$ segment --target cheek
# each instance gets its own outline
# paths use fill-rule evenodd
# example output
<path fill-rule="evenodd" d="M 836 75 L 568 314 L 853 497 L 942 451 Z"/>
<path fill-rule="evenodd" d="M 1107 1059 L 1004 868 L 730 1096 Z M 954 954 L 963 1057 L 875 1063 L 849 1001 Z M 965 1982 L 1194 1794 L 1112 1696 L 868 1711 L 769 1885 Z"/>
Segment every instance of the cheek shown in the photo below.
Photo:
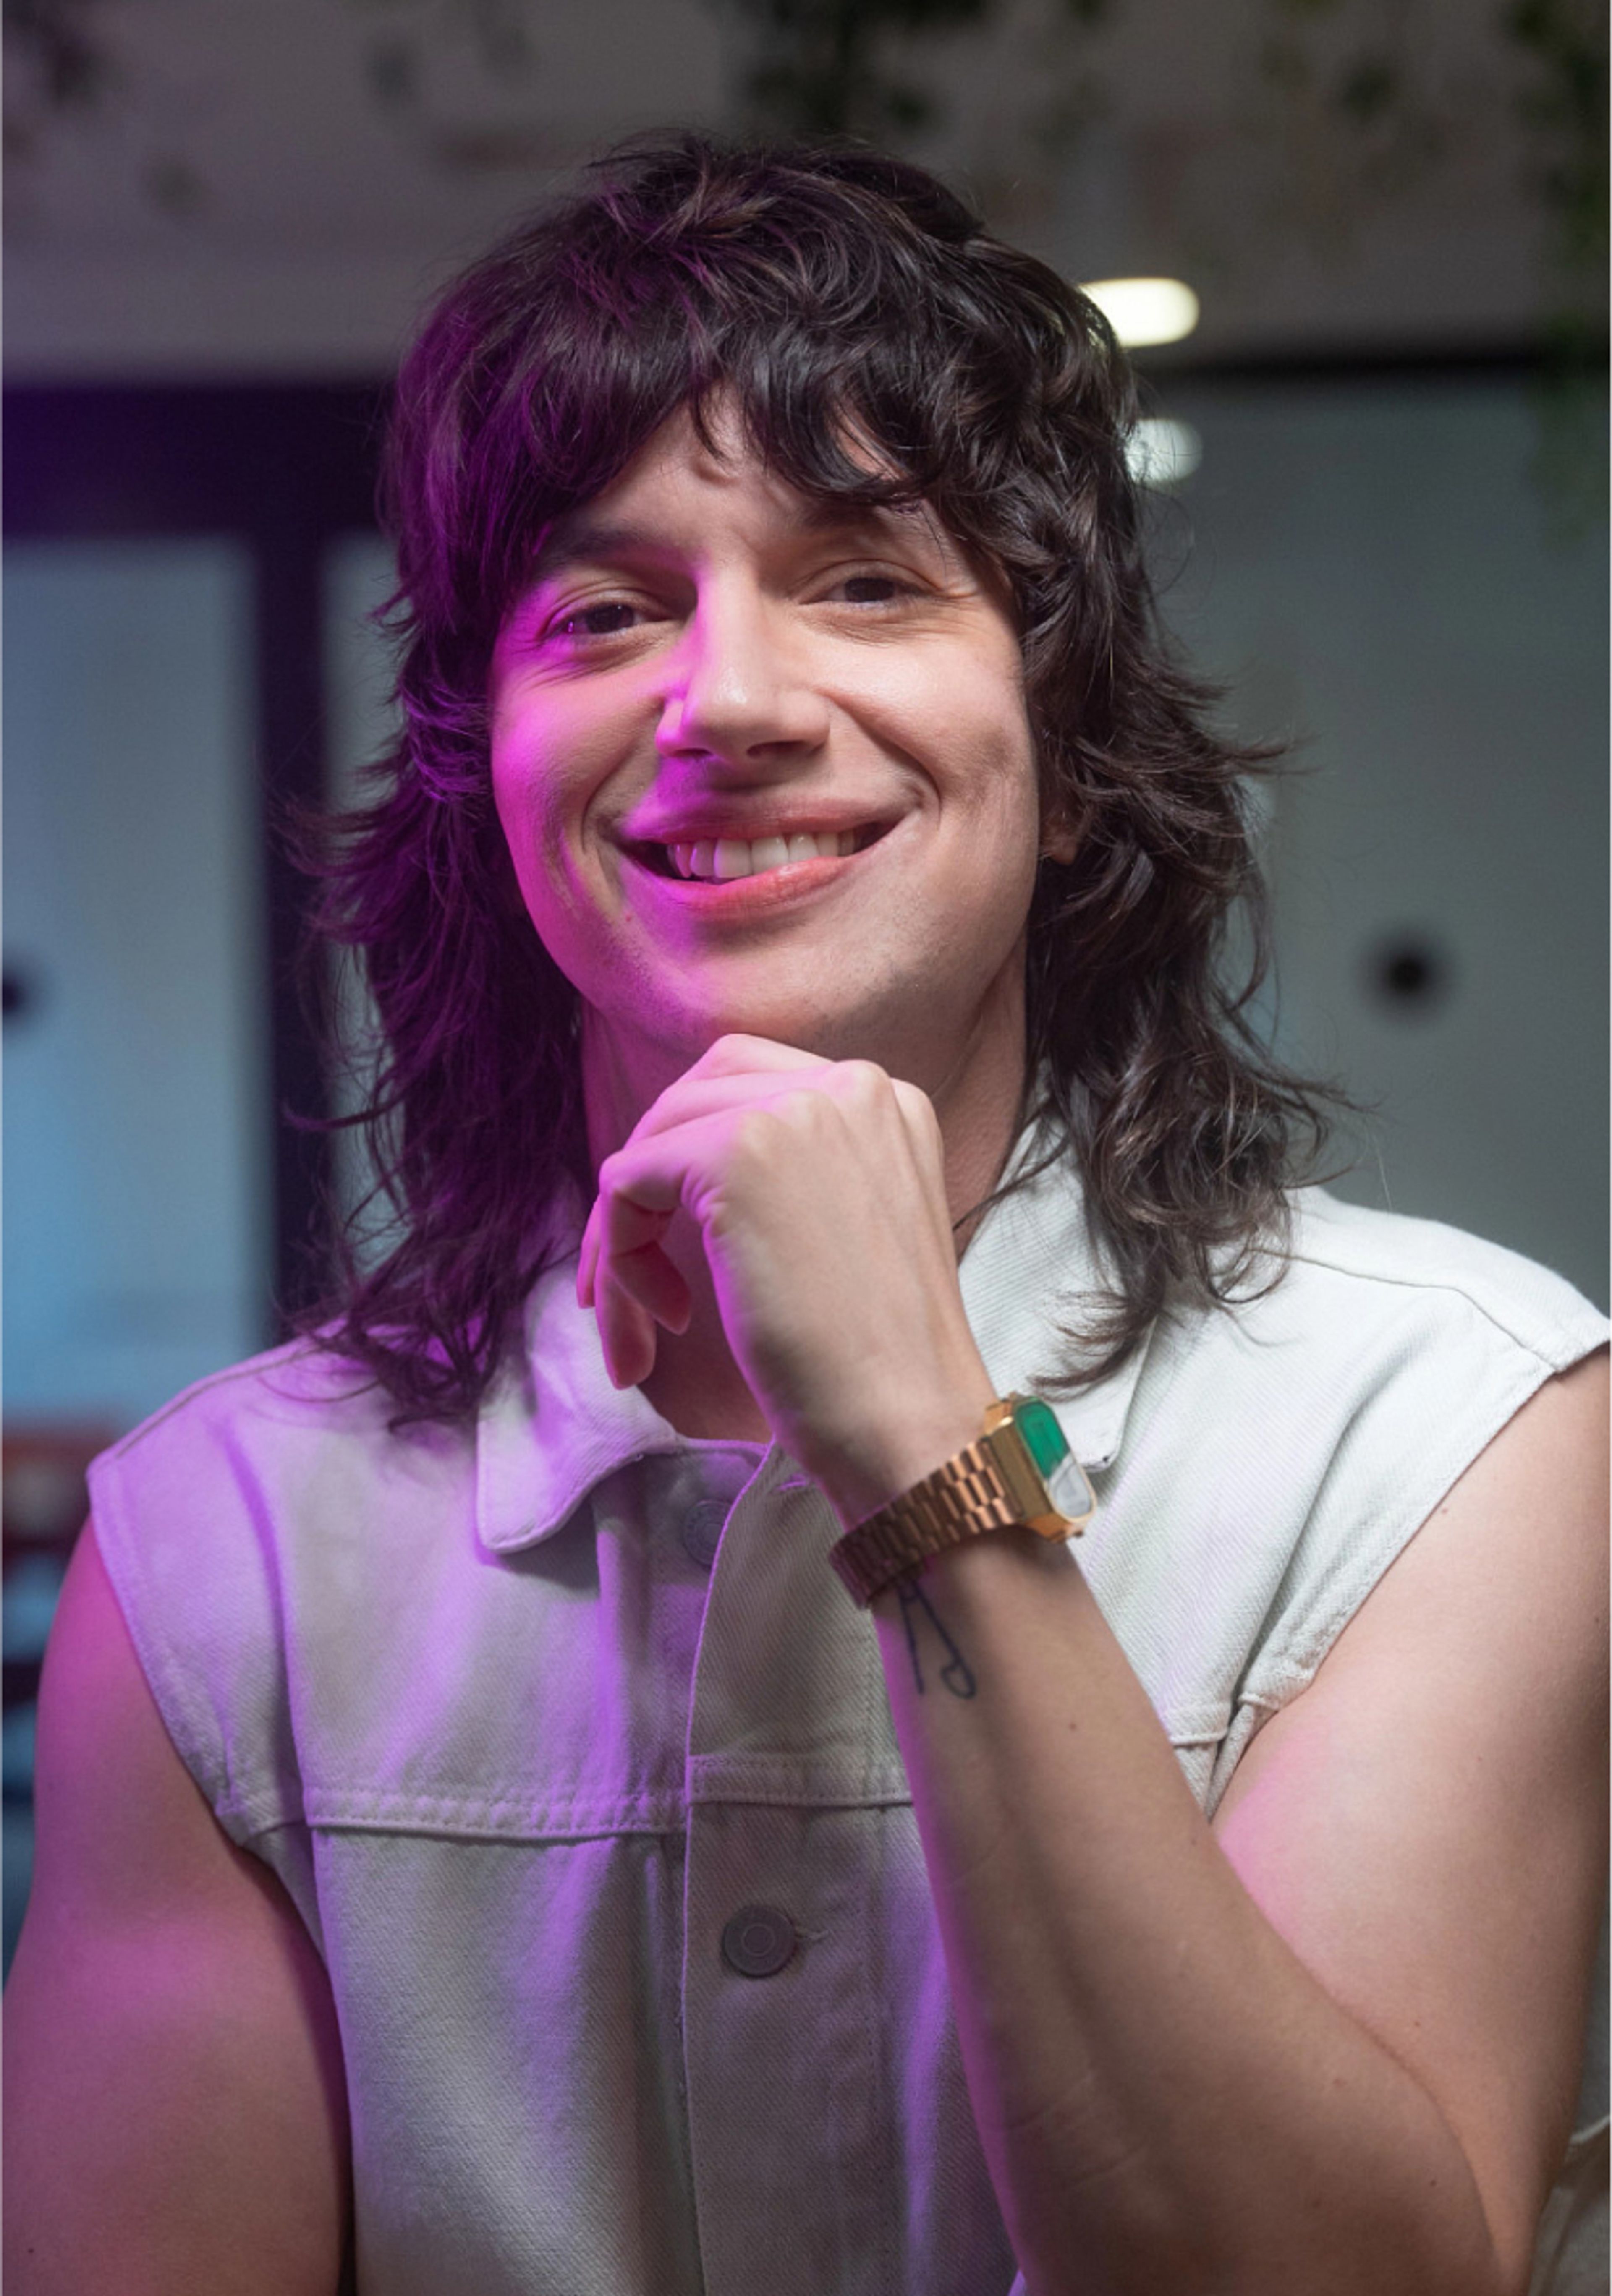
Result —
<path fill-rule="evenodd" d="M 503 834 L 506 874 L 512 903 L 526 917 L 550 954 L 564 966 L 564 954 L 573 939 L 579 904 L 571 894 L 563 857 L 564 850 L 547 810 L 547 791 L 522 775 L 498 772 L 495 763 L 493 780 L 495 807 Z"/>
<path fill-rule="evenodd" d="M 547 722 L 535 726 L 529 716 L 501 724 L 495 718 L 491 743 L 490 776 L 495 808 L 518 879 L 530 898 L 542 893 L 552 879 L 564 850 L 565 825 L 574 796 L 557 761 L 568 754 L 567 746 Z"/>
<path fill-rule="evenodd" d="M 1026 786 L 1034 793 L 1033 747 L 1016 644 L 995 644 L 977 652 L 963 652 L 946 666 L 949 673 L 919 688 L 913 696 L 915 707 L 924 712 L 964 794 L 975 793 L 983 805 L 1008 806 Z"/>
<path fill-rule="evenodd" d="M 1040 821 L 1040 797 L 1032 740 L 1028 725 L 1017 705 L 1006 711 L 999 696 L 980 695 L 980 707 L 971 715 L 959 711 L 956 723 L 960 740 L 954 734 L 951 801 L 964 808 L 991 840 L 1015 848 L 1024 842 L 1036 851 Z"/>
<path fill-rule="evenodd" d="M 540 811 L 530 779 L 515 769 L 507 751 L 495 745 L 492 760 L 491 781 L 495 808 L 515 879 L 530 903 L 541 875 L 539 859 L 542 849 Z"/>
<path fill-rule="evenodd" d="M 1020 716 L 1005 727 L 999 714 L 992 727 L 982 724 L 972 765 L 960 800 L 966 810 L 966 835 L 975 850 L 981 900 L 1002 915 L 1021 921 L 1029 909 L 1042 849 L 1040 793 L 1030 730 Z"/>

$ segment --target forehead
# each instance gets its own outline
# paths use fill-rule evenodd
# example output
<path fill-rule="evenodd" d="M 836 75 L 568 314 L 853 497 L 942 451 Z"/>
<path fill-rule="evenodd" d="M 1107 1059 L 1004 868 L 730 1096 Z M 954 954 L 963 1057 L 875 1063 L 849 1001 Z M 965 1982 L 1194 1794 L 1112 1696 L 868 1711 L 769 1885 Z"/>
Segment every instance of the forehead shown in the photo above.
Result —
<path fill-rule="evenodd" d="M 774 534 L 803 541 L 845 532 L 924 540 L 951 556 L 958 548 L 930 505 L 921 500 L 880 504 L 802 491 L 769 464 L 750 438 L 731 400 L 723 397 L 705 408 L 706 439 L 702 439 L 690 407 L 685 405 L 641 447 L 621 472 L 599 493 L 554 519 L 542 532 L 529 578 L 538 581 L 566 566 L 654 545 L 658 523 L 685 508 L 698 515 L 720 505 L 737 510 Z M 851 450 L 871 476 L 898 476 L 890 460 L 857 440 Z"/>

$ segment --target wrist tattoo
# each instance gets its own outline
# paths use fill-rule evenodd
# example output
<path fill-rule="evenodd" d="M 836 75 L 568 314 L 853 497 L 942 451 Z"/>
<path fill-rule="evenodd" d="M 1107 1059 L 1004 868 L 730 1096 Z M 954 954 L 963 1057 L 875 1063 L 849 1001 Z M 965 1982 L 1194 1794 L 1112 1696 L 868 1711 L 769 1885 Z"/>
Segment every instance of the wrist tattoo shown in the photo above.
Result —
<path fill-rule="evenodd" d="M 975 1696 L 976 1680 L 958 1646 L 916 1578 L 906 1578 L 895 1582 L 917 1693 L 925 1695 L 925 1685 L 913 1617 L 915 1607 L 921 1606 L 950 1656 L 939 1673 L 942 1683 L 953 1695 L 966 1699 Z"/>

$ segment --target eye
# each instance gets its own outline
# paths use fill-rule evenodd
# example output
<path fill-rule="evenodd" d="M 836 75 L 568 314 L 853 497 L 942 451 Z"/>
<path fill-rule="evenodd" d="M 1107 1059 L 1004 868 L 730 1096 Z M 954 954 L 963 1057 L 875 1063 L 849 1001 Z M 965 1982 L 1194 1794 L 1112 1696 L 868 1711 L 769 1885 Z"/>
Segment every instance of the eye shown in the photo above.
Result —
<path fill-rule="evenodd" d="M 869 606 L 892 604 L 917 595 L 915 586 L 884 570 L 868 570 L 841 577 L 835 586 L 850 604 Z"/>
<path fill-rule="evenodd" d="M 543 636 L 574 644 L 604 639 L 623 634 L 631 627 L 631 619 L 640 611 L 629 601 L 607 599 L 563 611 L 547 624 Z"/>

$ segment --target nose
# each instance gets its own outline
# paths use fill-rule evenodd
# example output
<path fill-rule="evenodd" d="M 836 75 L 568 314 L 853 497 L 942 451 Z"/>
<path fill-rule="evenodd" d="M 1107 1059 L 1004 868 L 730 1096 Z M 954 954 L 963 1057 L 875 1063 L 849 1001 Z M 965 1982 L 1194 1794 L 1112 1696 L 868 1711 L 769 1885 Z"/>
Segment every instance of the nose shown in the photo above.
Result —
<path fill-rule="evenodd" d="M 828 731 L 828 705 L 813 684 L 799 635 L 785 627 L 787 611 L 747 585 L 702 595 L 668 664 L 671 671 L 656 737 L 659 754 L 670 760 L 757 766 L 798 758 L 822 746 Z"/>

